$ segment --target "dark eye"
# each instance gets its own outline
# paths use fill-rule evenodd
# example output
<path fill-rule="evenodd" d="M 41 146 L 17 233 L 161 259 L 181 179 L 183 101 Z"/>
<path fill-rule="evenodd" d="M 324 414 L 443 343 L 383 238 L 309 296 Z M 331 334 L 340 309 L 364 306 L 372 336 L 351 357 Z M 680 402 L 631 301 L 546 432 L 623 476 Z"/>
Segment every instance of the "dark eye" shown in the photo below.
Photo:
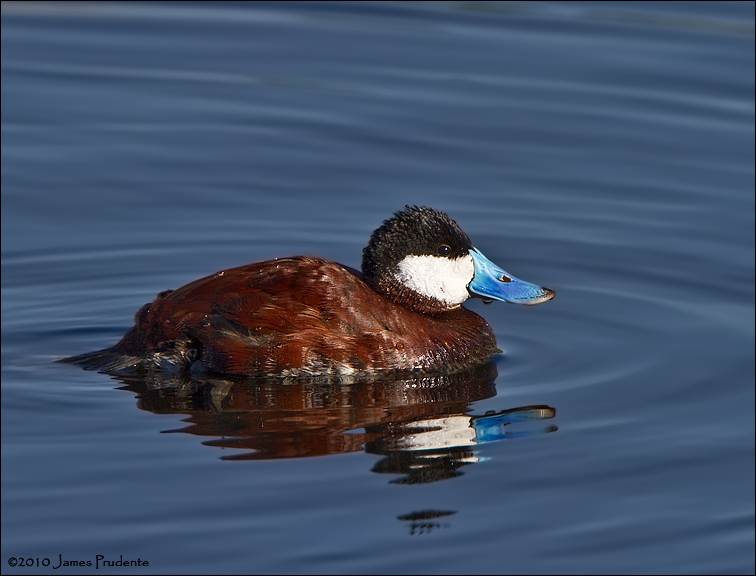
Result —
<path fill-rule="evenodd" d="M 439 246 L 437 251 L 439 255 L 445 256 L 451 253 L 451 247 L 445 244 L 443 244 Z"/>

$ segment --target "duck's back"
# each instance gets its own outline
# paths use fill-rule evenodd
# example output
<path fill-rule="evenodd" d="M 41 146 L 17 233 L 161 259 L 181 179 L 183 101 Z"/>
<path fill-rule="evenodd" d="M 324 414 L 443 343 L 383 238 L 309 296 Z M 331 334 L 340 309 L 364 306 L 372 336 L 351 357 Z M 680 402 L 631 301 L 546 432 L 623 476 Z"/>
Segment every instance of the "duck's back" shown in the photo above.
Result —
<path fill-rule="evenodd" d="M 258 263 L 217 273 L 176 290 L 161 293 L 155 301 L 144 306 L 136 315 L 136 324 L 113 349 L 71 360 L 97 368 L 124 369 L 139 366 L 190 368 L 222 373 L 260 376 L 273 375 L 352 374 L 362 372 L 456 369 L 485 360 L 497 351 L 494 337 L 488 324 L 476 314 L 462 308 L 432 316 L 417 313 L 393 302 L 366 285 L 357 272 L 335 263 L 316 258 L 298 257 Z"/>

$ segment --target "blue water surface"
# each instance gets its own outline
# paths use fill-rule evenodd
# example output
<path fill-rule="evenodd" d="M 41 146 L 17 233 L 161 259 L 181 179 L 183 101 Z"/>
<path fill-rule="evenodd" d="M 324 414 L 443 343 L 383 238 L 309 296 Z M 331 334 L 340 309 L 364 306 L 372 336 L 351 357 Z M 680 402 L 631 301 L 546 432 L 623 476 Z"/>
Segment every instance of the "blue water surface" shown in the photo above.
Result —
<path fill-rule="evenodd" d="M 754 573 L 754 3 L 461 2 L 445 3 L 9 3 L 2 12 L 2 573 L 51 573 L 60 561 L 92 562 L 90 567 L 61 566 L 59 573 Z M 54 360 L 113 345 L 132 324 L 134 312 L 159 292 L 226 268 L 281 256 L 312 254 L 357 267 L 371 230 L 408 203 L 448 211 L 489 259 L 518 277 L 556 290 L 555 300 L 535 307 L 468 304 L 491 323 L 503 352 L 494 363 L 463 374 L 398 381 L 272 383 L 181 377 L 114 378 Z M 128 568 L 97 564 L 98 559 L 149 562 Z"/>

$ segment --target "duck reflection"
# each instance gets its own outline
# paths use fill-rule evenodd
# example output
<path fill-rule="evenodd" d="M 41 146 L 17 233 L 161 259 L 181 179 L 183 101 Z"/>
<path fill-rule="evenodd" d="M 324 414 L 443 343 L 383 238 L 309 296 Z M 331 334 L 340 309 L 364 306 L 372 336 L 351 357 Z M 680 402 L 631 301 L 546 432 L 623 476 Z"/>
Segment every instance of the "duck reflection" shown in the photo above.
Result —
<path fill-rule="evenodd" d="M 203 441 L 205 445 L 245 451 L 220 457 L 229 460 L 251 460 L 306 457 L 361 451 L 386 456 L 372 468 L 375 473 L 401 474 L 396 483 L 430 482 L 460 475 L 459 467 L 479 461 L 475 447 L 482 443 L 511 437 L 554 431 L 554 426 L 510 432 L 508 427 L 519 422 L 553 418 L 556 410 L 547 406 L 529 406 L 478 415 L 470 414 L 467 407 L 470 403 L 495 396 L 496 366 L 491 363 L 453 374 L 396 379 L 377 378 L 350 382 L 324 379 L 302 380 L 283 383 L 279 380 L 203 379 L 187 375 L 167 375 L 118 376 L 125 389 L 137 393 L 139 408 L 158 414 L 187 414 L 188 427 L 170 431 L 217 438 Z"/>
<path fill-rule="evenodd" d="M 456 511 L 433 510 L 424 510 L 403 515 L 398 517 L 399 520 L 407 523 L 408 530 L 410 535 L 424 534 L 428 534 L 440 528 L 448 528 L 450 524 L 438 522 L 437 519 L 456 514 Z"/>
<path fill-rule="evenodd" d="M 390 433 L 367 443 L 365 452 L 386 455 L 385 459 L 378 462 L 372 469 L 377 473 L 404 474 L 391 482 L 406 484 L 431 482 L 462 475 L 458 468 L 482 460 L 475 449 L 478 445 L 493 441 L 556 431 L 557 426 L 548 426 L 536 429 L 510 430 L 507 426 L 520 422 L 534 421 L 553 418 L 556 410 L 546 405 L 520 407 L 499 412 L 490 411 L 480 416 L 463 413 L 446 415 L 440 418 L 427 418 L 413 421 L 389 424 Z"/>

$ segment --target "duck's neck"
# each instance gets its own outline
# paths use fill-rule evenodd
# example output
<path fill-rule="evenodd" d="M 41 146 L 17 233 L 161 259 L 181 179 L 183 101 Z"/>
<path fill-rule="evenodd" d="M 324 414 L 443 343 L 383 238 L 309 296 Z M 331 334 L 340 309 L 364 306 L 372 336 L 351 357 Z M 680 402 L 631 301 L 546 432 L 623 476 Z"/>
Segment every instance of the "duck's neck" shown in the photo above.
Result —
<path fill-rule="evenodd" d="M 408 309 L 423 314 L 436 315 L 446 313 L 460 308 L 460 304 L 451 305 L 434 298 L 421 295 L 400 282 L 393 278 L 383 276 L 367 282 L 371 288 L 388 299 L 403 306 Z"/>

